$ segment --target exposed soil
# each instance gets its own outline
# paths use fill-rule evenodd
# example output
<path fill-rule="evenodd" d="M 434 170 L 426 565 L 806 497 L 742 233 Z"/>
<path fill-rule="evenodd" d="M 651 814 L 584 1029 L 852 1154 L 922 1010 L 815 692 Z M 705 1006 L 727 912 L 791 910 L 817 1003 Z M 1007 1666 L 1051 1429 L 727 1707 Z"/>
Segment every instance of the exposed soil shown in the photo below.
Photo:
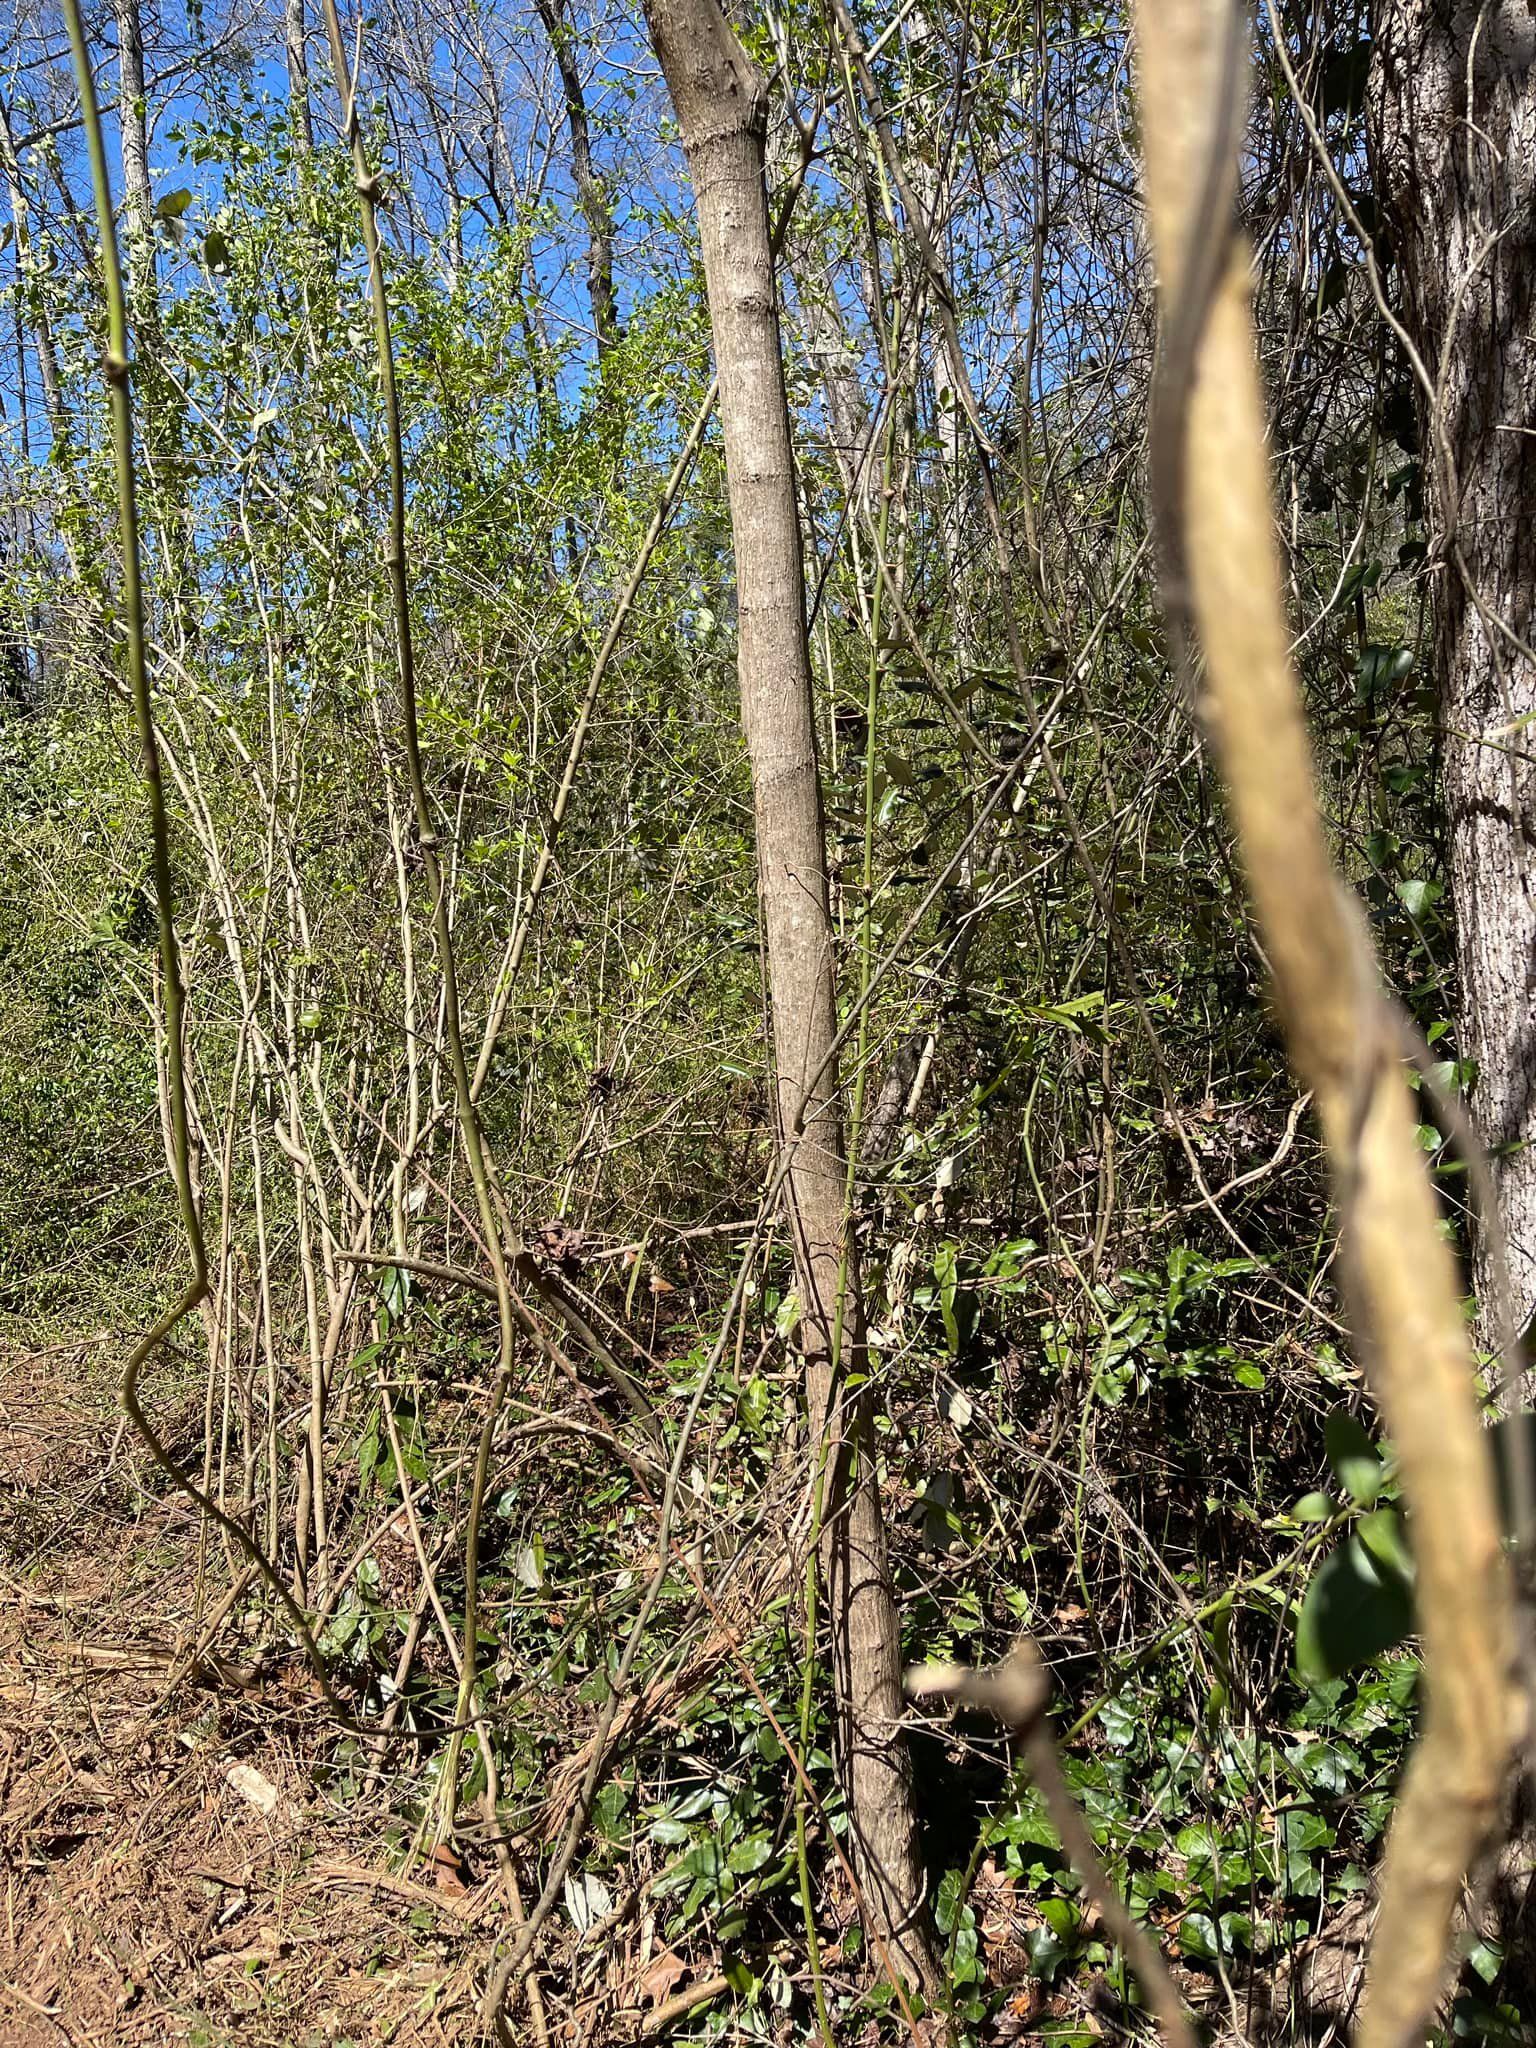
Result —
<path fill-rule="evenodd" d="M 201 1534 L 188 1506 L 148 1484 L 139 1452 L 124 1436 L 100 1375 L 81 1354 L 0 1355 L 0 2048 L 186 2042 L 205 2048 L 307 2048 L 307 2043 L 440 2043 L 469 2039 L 477 1977 L 504 1906 L 490 1886 L 441 1868 L 442 1889 L 394 1876 L 386 1852 L 386 1803 L 340 1810 L 311 1763 L 335 1750 L 301 1671 L 275 1670 L 252 1682 L 228 1627 L 219 1638 L 220 1662 L 185 1680 L 175 1677 L 230 1583 L 222 1556 L 208 1558 L 206 1601 L 197 1599 Z"/>

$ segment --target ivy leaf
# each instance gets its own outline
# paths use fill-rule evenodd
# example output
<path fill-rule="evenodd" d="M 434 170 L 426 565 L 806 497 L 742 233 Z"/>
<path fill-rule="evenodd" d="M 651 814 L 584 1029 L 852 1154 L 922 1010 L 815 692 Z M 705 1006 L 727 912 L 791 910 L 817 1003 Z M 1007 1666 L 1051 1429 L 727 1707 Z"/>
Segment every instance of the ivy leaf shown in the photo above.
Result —
<path fill-rule="evenodd" d="M 1192 1912 L 1185 1915 L 1179 1926 L 1179 1945 L 1184 1954 L 1208 1962 L 1216 1961 L 1222 1953 L 1217 1929 L 1213 1917 L 1206 1913 Z"/>
<path fill-rule="evenodd" d="M 1438 901 L 1443 892 L 1440 884 L 1420 878 L 1413 878 L 1400 882 L 1397 886 L 1397 893 L 1405 909 L 1411 918 L 1420 919 Z"/>
<path fill-rule="evenodd" d="M 1298 1669 L 1312 1683 L 1339 1677 L 1356 1666 L 1374 1659 L 1403 1640 L 1414 1627 L 1414 1611 L 1408 1584 L 1396 1571 L 1381 1565 L 1357 1535 L 1332 1552 L 1317 1569 L 1307 1590 L 1297 1622 L 1296 1651 Z"/>
<path fill-rule="evenodd" d="M 1406 1586 L 1412 1586 L 1415 1574 L 1414 1563 L 1407 1544 L 1403 1521 L 1395 1509 L 1389 1507 L 1379 1509 L 1361 1519 L 1355 1532 L 1382 1573 L 1396 1577 Z"/>
<path fill-rule="evenodd" d="M 1325 1425 L 1325 1445 L 1329 1463 L 1345 1491 L 1358 1506 L 1369 1507 L 1380 1493 L 1384 1477 L 1379 1454 L 1363 1426 L 1347 1409 L 1340 1407 L 1330 1412 Z"/>

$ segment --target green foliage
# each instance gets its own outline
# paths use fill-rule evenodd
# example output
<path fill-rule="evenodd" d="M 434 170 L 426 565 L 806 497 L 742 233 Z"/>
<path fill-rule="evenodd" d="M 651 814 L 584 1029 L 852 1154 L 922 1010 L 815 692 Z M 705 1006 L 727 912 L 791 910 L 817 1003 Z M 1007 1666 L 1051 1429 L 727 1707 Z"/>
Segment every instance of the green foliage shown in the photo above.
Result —
<path fill-rule="evenodd" d="M 1167 668 L 1138 479 L 1148 365 L 1120 100 L 1125 28 L 1116 16 L 981 7 L 966 32 L 978 53 L 960 103 L 948 38 L 907 18 L 876 58 L 904 143 L 936 180 L 956 166 L 947 241 L 1006 523 L 1040 562 L 1010 617 L 902 233 L 823 20 L 798 4 L 752 46 L 820 122 L 817 159 L 787 229 L 781 294 L 808 568 L 847 1106 L 861 1112 L 848 1204 L 864 1285 L 877 1469 L 911 1656 L 987 1660 L 1028 1626 L 1054 1665 L 1069 1773 L 1115 1879 L 1167 1949 L 1212 1983 L 1273 1964 L 1367 1884 L 1412 1726 L 1410 1533 L 1339 1336 L 1328 1190 L 1264 997 L 1220 803 Z M 484 1783 L 467 1741 L 454 1786 L 452 1668 L 403 1509 L 409 1499 L 449 1629 L 464 1624 L 463 1522 L 493 1367 L 495 1310 L 483 1294 L 403 1259 L 484 1280 L 447 1110 L 441 991 L 402 773 L 380 510 L 383 436 L 354 190 L 263 84 L 204 45 L 157 133 L 158 298 L 144 310 L 137 387 L 157 700 L 167 756 L 200 1178 L 227 1306 L 215 1390 L 232 1390 L 208 1454 L 289 1570 L 321 1381 L 332 1568 L 355 1555 L 323 1646 L 369 1713 L 398 1710 L 386 1798 L 404 1850 L 450 1791 L 462 1812 Z M 480 1532 L 481 1699 L 510 1827 L 538 1856 L 562 1840 L 597 1716 L 642 1701 L 606 1762 L 563 1902 L 573 1939 L 643 1890 L 658 1944 L 727 1973 L 737 2005 L 698 2026 L 812 2038 L 810 1924 L 838 2039 L 891 2028 L 833 1848 L 850 1833 L 835 1782 L 826 1607 L 777 1573 L 784 1530 L 803 1535 L 809 1461 L 793 1264 L 779 1223 L 756 1237 L 777 1115 L 766 1033 L 752 810 L 736 707 L 732 529 L 712 428 L 638 589 L 479 1097 L 509 1231 L 641 1387 L 655 1437 L 525 1271 L 517 1279 L 540 1342 L 519 1342 Z M 463 139 L 485 127 L 484 104 L 438 123 L 417 79 L 377 80 L 369 147 L 389 169 L 383 215 L 402 406 L 421 747 L 438 816 L 472 1057 L 527 906 L 593 663 L 710 369 L 696 246 L 661 107 L 603 22 L 575 26 L 592 83 L 593 143 L 615 204 L 623 333 L 597 360 L 583 281 L 589 234 L 518 43 L 508 160 L 547 167 L 524 185 L 499 158 L 482 191 Z M 25 1342 L 146 1326 L 182 1269 L 165 1185 L 143 800 L 118 686 L 119 622 L 94 277 L 29 150 L 41 239 L 0 284 L 25 343 L 32 406 L 4 445 L 17 541 L 0 566 L 4 618 L 39 678 L 37 706 L 0 709 L 0 1310 Z M 1258 280 L 1288 563 L 1320 778 L 1342 859 L 1448 1087 L 1477 1080 L 1447 1020 L 1455 1014 L 1412 391 L 1372 328 L 1359 250 L 1318 191 L 1267 241 Z M 935 1917 L 973 2039 L 1000 2032 L 1011 1986 L 1027 1975 L 1053 2040 L 1089 2039 L 1087 1989 L 1134 2006 L 1036 1797 L 985 1736 L 925 1734 L 917 1743 Z M 1315 104 L 1348 177 L 1363 176 L 1360 48 L 1341 40 L 1314 70 Z M 829 362 L 879 426 L 852 489 L 830 399 Z M 1047 708 L 1071 824 L 1045 775 L 1008 645 L 1011 628 Z M 374 1812 L 380 1785 L 367 1746 L 342 1741 L 316 1768 Z M 204 1360 L 167 1359 L 158 1397 L 201 1432 Z M 67 419 L 38 427 L 37 335 L 46 319 Z M 1461 2037 L 1516 2025 L 1495 1996 L 1456 2009 Z M 976 1882 L 985 1860 L 1017 1903 L 1005 1936 Z M 1425 1148 L 1459 1197 L 1425 1090 Z M 659 1505 L 677 1459 L 674 1523 L 658 1557 Z"/>

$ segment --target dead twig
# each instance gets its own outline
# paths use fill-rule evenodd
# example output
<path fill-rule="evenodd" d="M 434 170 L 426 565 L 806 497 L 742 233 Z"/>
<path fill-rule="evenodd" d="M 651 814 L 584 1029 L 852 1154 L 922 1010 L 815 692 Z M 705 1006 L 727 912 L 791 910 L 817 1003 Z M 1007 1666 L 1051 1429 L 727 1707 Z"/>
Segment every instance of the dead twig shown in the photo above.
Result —
<path fill-rule="evenodd" d="M 940 1698 L 969 1709 L 990 1714 L 1015 1734 L 1062 1846 L 1092 1905 L 1132 1968 L 1161 2027 L 1168 2048 L 1197 2048 L 1191 2017 L 1154 1942 L 1119 1897 L 1099 1857 L 1086 1822 L 1063 1772 L 1046 1712 L 1051 1685 L 1042 1659 L 1029 1638 L 1021 1638 L 1005 1661 L 990 1669 L 975 1670 L 946 1663 L 909 1668 L 904 1680 L 908 1696 L 918 1700 Z"/>

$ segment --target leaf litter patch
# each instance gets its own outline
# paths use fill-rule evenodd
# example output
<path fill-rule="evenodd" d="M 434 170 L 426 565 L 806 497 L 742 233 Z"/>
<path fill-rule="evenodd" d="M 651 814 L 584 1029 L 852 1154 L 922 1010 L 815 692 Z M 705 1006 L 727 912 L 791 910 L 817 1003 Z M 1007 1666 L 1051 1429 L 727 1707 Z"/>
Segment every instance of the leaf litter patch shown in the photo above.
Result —
<path fill-rule="evenodd" d="M 121 1437 L 109 1387 L 88 1356 L 0 1351 L 0 2040 L 6 2048 L 186 2043 L 192 2048 L 302 2048 L 350 2039 L 405 2044 L 458 2038 L 471 2010 L 490 1929 L 475 1926 L 480 1899 L 466 1887 L 399 1880 L 383 1866 L 384 1812 L 338 1814 L 316 1789 L 305 1760 L 325 1744 L 311 1694 L 296 1672 L 275 1672 L 253 1686 L 183 1683 L 166 1693 L 177 1651 L 194 1641 L 199 1532 L 183 1501 L 164 1498 L 152 1471 Z M 222 1564 L 211 1559 L 209 1610 L 217 1603 Z"/>

